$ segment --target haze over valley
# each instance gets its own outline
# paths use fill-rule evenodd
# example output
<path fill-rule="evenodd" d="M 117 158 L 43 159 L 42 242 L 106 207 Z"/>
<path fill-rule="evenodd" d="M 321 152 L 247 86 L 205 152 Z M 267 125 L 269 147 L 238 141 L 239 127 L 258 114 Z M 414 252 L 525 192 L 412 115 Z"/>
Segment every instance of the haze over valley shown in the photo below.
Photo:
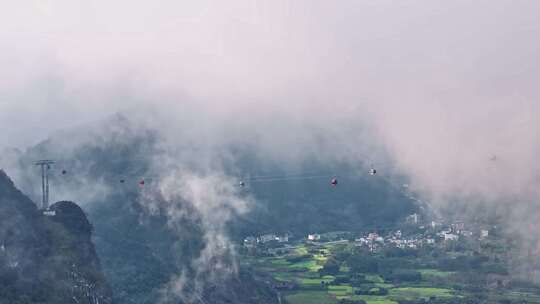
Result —
<path fill-rule="evenodd" d="M 538 236 L 540 166 L 536 158 L 540 151 L 538 85 L 540 78 L 540 3 L 529 1 L 423 1 L 400 3 L 392 1 L 162 1 L 158 2 L 31 0 L 3 4 L 0 14 L 0 219 L 0 303 L 370 303 L 540 303 L 540 240 Z M 48 204 L 43 204 L 42 174 L 49 176 Z M 36 166 L 41 159 L 55 162 Z"/>

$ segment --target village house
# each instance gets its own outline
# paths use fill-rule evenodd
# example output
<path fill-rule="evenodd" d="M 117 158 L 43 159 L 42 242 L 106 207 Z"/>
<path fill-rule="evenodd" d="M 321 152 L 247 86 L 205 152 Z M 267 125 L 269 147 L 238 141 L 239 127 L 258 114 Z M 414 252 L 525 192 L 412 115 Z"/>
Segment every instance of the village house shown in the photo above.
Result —
<path fill-rule="evenodd" d="M 266 243 L 271 241 L 275 241 L 276 239 L 276 235 L 274 234 L 264 234 L 266 235 L 261 235 L 257 240 L 258 243 Z"/>
<path fill-rule="evenodd" d="M 473 236 L 473 232 L 471 231 L 465 230 L 461 230 L 459 234 L 466 237 L 471 237 Z"/>
<path fill-rule="evenodd" d="M 256 238 L 252 236 L 249 236 L 245 238 L 243 243 L 245 247 L 250 248 L 256 247 L 257 241 L 257 239 Z"/>
<path fill-rule="evenodd" d="M 320 240 L 321 236 L 320 234 L 308 234 L 308 240 L 312 241 L 316 241 Z"/>
<path fill-rule="evenodd" d="M 480 239 L 484 239 L 488 237 L 489 235 L 489 230 L 482 229 L 480 232 Z"/>
<path fill-rule="evenodd" d="M 289 241 L 289 235 L 287 234 L 283 234 L 285 235 L 277 236 L 276 237 L 276 241 L 278 241 L 280 243 L 285 243 Z"/>
<path fill-rule="evenodd" d="M 374 233 L 369 233 L 367 237 L 368 241 L 374 241 L 375 239 L 379 237 L 379 235 L 377 233 L 373 232 Z"/>
<path fill-rule="evenodd" d="M 465 229 L 465 223 L 462 221 L 458 221 L 452 224 L 451 225 L 452 232 L 459 234 L 461 231 Z"/>
<path fill-rule="evenodd" d="M 457 241 L 459 238 L 459 236 L 455 234 L 451 233 L 445 233 L 444 236 L 444 240 L 447 241 Z"/>

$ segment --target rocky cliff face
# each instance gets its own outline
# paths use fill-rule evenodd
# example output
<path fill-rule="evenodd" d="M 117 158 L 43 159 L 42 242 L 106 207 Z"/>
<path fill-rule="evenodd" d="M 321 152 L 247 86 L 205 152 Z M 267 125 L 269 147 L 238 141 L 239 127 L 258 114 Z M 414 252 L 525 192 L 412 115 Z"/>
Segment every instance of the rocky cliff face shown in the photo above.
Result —
<path fill-rule="evenodd" d="M 5 172 L 0 170 L 0 304 L 37 303 L 57 303 L 106 304 L 112 302 L 111 290 L 101 271 L 100 263 L 91 240 L 92 227 L 83 211 L 74 202 L 59 202 L 51 206 L 55 216 L 45 216 L 38 210 L 33 202 L 16 188 Z"/>

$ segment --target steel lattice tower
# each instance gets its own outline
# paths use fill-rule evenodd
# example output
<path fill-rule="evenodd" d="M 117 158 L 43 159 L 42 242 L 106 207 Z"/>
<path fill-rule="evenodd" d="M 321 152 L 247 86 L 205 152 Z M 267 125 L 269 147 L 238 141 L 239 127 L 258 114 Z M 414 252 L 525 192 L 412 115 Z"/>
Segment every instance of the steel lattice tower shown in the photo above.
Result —
<path fill-rule="evenodd" d="M 55 162 L 51 160 L 40 160 L 33 163 L 36 165 L 41 167 L 42 185 L 42 209 L 45 210 L 49 207 L 49 179 L 48 172 L 50 168 L 51 165 Z"/>

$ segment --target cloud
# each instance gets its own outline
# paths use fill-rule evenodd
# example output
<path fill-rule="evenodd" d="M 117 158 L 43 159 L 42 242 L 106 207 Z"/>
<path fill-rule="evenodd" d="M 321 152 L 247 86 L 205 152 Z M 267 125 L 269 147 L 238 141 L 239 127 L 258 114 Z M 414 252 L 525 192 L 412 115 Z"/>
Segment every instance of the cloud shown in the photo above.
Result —
<path fill-rule="evenodd" d="M 424 1 L 401 3 L 393 1 L 294 1 L 163 1 L 153 4 L 141 1 L 93 1 L 41 0 L 5 4 L 0 17 L 0 127 L 4 131 L 0 146 L 28 147 L 58 130 L 97 120 L 116 112 L 123 112 L 135 121 L 159 130 L 170 163 L 181 160 L 192 170 L 197 184 L 188 184 L 178 195 L 206 215 L 198 201 L 213 202 L 215 197 L 198 197 L 199 186 L 204 185 L 222 196 L 222 176 L 215 181 L 214 174 L 223 174 L 223 159 L 236 159 L 225 147 L 236 146 L 248 147 L 261 158 L 290 167 L 299 167 L 309 158 L 331 163 L 346 162 L 360 171 L 369 162 L 382 168 L 378 172 L 396 171 L 409 177 L 411 188 L 441 207 L 453 199 L 485 201 L 496 204 L 516 204 L 528 211 L 538 200 L 540 137 L 538 133 L 540 63 L 539 18 L 540 3 L 528 1 Z M 520 225 L 517 229 L 525 232 L 530 229 Z"/>
<path fill-rule="evenodd" d="M 152 214 L 161 213 L 167 217 L 169 228 L 180 236 L 184 232 L 181 223 L 188 220 L 198 219 L 203 233 L 203 246 L 199 254 L 191 262 L 190 267 L 171 277 L 170 281 L 161 289 L 162 301 L 166 303 L 172 302 L 178 298 L 187 302 L 200 301 L 207 284 L 218 284 L 223 280 L 238 273 L 238 266 L 236 260 L 236 252 L 233 244 L 230 240 L 226 228 L 230 221 L 247 213 L 254 200 L 242 194 L 231 177 L 215 173 L 211 175 L 202 176 L 186 170 L 170 171 L 156 183 L 158 189 L 153 189 L 143 193 L 140 204 Z M 190 269 L 195 273 L 189 273 Z"/>

